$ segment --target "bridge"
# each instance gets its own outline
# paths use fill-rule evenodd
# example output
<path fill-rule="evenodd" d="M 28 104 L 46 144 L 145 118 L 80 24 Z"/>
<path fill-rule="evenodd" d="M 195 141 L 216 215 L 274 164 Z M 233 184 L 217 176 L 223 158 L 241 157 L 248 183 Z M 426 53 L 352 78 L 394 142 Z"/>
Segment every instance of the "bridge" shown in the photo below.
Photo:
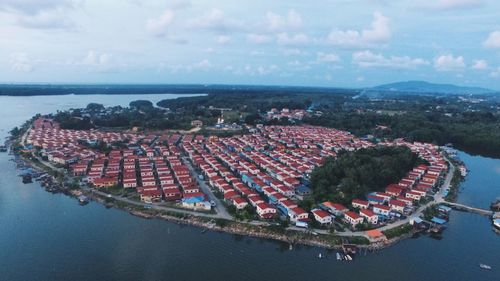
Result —
<path fill-rule="evenodd" d="M 469 212 L 474 213 L 485 216 L 493 216 L 494 214 L 494 212 L 492 211 L 474 207 L 469 206 L 462 204 L 452 202 L 444 201 L 443 200 L 442 204 L 446 205 L 452 208 L 457 210 Z"/>

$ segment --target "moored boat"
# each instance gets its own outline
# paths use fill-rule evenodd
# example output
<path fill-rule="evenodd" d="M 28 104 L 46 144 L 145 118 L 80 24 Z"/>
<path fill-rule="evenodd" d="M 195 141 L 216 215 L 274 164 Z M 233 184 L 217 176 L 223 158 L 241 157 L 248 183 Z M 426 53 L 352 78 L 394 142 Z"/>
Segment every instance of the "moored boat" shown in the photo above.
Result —
<path fill-rule="evenodd" d="M 479 264 L 479 266 L 481 269 L 490 270 L 492 269 L 491 266 L 484 264 L 480 263 L 482 264 Z"/>

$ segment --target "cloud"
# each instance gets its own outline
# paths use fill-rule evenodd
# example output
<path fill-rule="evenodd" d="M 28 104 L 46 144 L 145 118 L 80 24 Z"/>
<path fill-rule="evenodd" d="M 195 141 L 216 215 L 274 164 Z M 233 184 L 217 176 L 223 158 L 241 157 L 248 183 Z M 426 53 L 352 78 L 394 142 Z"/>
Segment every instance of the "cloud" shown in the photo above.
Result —
<path fill-rule="evenodd" d="M 429 65 L 429 62 L 423 59 L 419 58 L 412 58 L 408 56 L 394 56 L 386 57 L 381 54 L 376 54 L 370 51 L 366 50 L 353 53 L 352 58 L 352 63 L 356 64 L 361 67 L 365 68 L 378 67 L 382 68 L 403 69 L 415 69 L 420 66 Z"/>
<path fill-rule="evenodd" d="M 442 55 L 434 59 L 434 66 L 436 70 L 441 71 L 458 71 L 463 70 L 466 66 L 464 59 L 462 56 L 455 57 L 451 54 L 446 54 L 448 55 Z"/>
<path fill-rule="evenodd" d="M 31 72 L 34 70 L 34 66 L 32 61 L 28 56 L 26 53 L 12 53 L 10 56 L 9 63 L 11 70 L 18 72 Z"/>
<path fill-rule="evenodd" d="M 193 19 L 189 21 L 188 25 L 193 28 L 202 29 L 208 30 L 216 32 L 229 32 L 237 30 L 241 30 L 245 28 L 242 21 L 227 18 L 223 11 L 217 9 L 213 9 L 202 16 L 198 18 Z"/>
<path fill-rule="evenodd" d="M 86 57 L 84 57 L 80 64 L 82 65 L 91 66 L 107 66 L 110 62 L 111 57 L 109 54 L 105 53 L 99 53 L 92 50 L 87 53 Z"/>
<path fill-rule="evenodd" d="M 267 75 L 273 73 L 279 69 L 278 66 L 273 64 L 274 65 L 264 66 L 259 66 L 256 68 L 257 74 L 262 76 Z"/>
<path fill-rule="evenodd" d="M 487 61 L 483 60 L 475 60 L 473 65 L 472 68 L 476 70 L 484 70 L 488 69 L 488 65 Z"/>
<path fill-rule="evenodd" d="M 167 35 L 172 24 L 175 16 L 173 11 L 171 10 L 166 10 L 164 13 L 157 18 L 148 19 L 146 27 L 148 31 L 152 34 L 156 36 L 165 36 Z"/>
<path fill-rule="evenodd" d="M 75 24 L 69 16 L 69 11 L 73 9 L 78 5 L 79 1 L 63 0 L 2 0 L 0 3 L 0 12 L 6 12 L 13 16 L 15 24 L 25 28 L 36 29 L 57 29 L 70 30 L 75 28 Z"/>
<path fill-rule="evenodd" d="M 272 40 L 270 36 L 265 35 L 261 34 L 256 34 L 252 33 L 247 35 L 247 41 L 248 41 L 255 44 L 264 44 L 268 43 Z"/>
<path fill-rule="evenodd" d="M 265 25 L 269 31 L 274 32 L 282 32 L 298 30 L 302 27 L 303 23 L 302 19 L 300 14 L 299 14 L 294 10 L 289 10 L 287 16 L 282 16 L 278 14 L 271 12 L 267 12 L 266 17 L 266 21 Z"/>
<path fill-rule="evenodd" d="M 222 45 L 225 44 L 229 43 L 231 41 L 231 37 L 223 35 L 217 37 L 217 43 Z"/>
<path fill-rule="evenodd" d="M 484 4 L 484 0 L 431 0 L 433 1 L 425 0 L 416 1 L 416 7 L 420 8 L 437 11 L 451 10 L 471 8 L 476 8 L 481 6 Z"/>
<path fill-rule="evenodd" d="M 483 46 L 490 49 L 496 49 L 500 48 L 500 31 L 494 31 L 490 33 L 487 39 L 483 42 Z"/>
<path fill-rule="evenodd" d="M 495 78 L 499 78 L 500 76 L 500 67 L 499 67 L 490 73 L 490 77 Z"/>
<path fill-rule="evenodd" d="M 287 34 L 289 33 L 281 33 L 277 35 L 277 42 L 278 44 L 291 46 L 298 45 L 303 45 L 309 43 L 309 37 L 304 33 L 299 33 L 292 35 Z"/>
<path fill-rule="evenodd" d="M 193 65 L 193 68 L 197 69 L 206 70 L 207 70 L 212 67 L 212 65 L 209 60 L 205 59 L 204 59 L 199 62 Z"/>
<path fill-rule="evenodd" d="M 389 19 L 381 14 L 380 12 L 375 12 L 373 15 L 373 20 L 371 24 L 370 28 L 364 29 L 360 31 L 354 30 L 346 30 L 344 31 L 336 29 L 331 31 L 326 40 L 331 45 L 350 48 L 354 47 L 355 48 L 370 46 L 374 46 L 379 44 L 383 44 L 389 42 L 391 35 L 391 31 L 389 25 Z"/>
<path fill-rule="evenodd" d="M 320 62 L 325 62 L 329 63 L 338 62 L 340 61 L 340 57 L 337 55 L 333 53 L 324 53 L 321 52 L 317 53 L 317 61 Z"/>

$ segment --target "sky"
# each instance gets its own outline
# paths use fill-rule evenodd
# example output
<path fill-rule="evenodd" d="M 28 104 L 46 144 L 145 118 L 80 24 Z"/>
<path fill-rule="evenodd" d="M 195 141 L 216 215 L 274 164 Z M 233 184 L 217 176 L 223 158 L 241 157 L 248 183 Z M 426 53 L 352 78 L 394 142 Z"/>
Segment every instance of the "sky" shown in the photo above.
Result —
<path fill-rule="evenodd" d="M 339 0 L 325 1 L 270 0 L 235 1 L 153 0 L 0 0 L 0 83 L 130 83 L 286 85 L 359 88 L 399 81 L 416 80 L 500 89 L 500 0 Z"/>

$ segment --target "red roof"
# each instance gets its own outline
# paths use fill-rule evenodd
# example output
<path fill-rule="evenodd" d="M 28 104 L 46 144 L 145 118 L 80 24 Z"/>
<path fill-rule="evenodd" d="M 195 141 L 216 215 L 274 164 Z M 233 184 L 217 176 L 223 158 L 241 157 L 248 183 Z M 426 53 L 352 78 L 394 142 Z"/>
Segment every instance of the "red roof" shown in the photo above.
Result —
<path fill-rule="evenodd" d="M 321 218 L 324 218 L 330 216 L 329 213 L 323 210 L 319 209 L 316 209 L 312 210 L 312 213 L 317 216 Z"/>
<path fill-rule="evenodd" d="M 362 209 L 361 211 L 360 209 L 360 214 L 361 214 L 368 217 L 376 216 L 376 214 L 372 211 L 368 209 Z"/>
<path fill-rule="evenodd" d="M 377 204 L 376 203 L 373 207 L 373 208 L 377 208 L 383 210 L 389 211 L 390 209 L 391 208 L 385 205 Z"/>
<path fill-rule="evenodd" d="M 361 218 L 358 214 L 352 211 L 349 211 L 345 213 L 345 216 L 347 216 L 353 219 L 357 219 Z"/>

